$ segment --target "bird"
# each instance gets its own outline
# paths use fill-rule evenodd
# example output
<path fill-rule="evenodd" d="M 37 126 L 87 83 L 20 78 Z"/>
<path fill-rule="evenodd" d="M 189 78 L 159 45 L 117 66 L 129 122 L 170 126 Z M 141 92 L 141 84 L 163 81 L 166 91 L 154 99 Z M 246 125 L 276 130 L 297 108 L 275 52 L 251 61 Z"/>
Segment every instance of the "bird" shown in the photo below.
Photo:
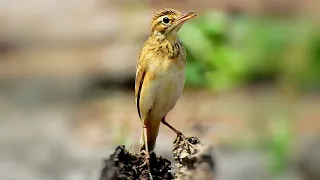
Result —
<path fill-rule="evenodd" d="M 197 16 L 195 11 L 183 14 L 175 9 L 169 8 L 165 8 L 156 12 L 151 21 L 151 32 L 149 37 L 144 44 L 137 63 L 135 81 L 135 101 L 142 128 L 140 142 L 140 152 L 144 151 L 146 155 L 150 158 L 149 153 L 154 150 L 159 129 L 161 123 L 170 128 L 176 135 L 185 139 L 184 135 L 178 130 L 169 124 L 166 120 L 166 115 L 173 109 L 182 93 L 185 83 L 185 69 L 187 60 L 186 51 L 182 43 L 177 34 L 178 32 L 185 22 Z"/>

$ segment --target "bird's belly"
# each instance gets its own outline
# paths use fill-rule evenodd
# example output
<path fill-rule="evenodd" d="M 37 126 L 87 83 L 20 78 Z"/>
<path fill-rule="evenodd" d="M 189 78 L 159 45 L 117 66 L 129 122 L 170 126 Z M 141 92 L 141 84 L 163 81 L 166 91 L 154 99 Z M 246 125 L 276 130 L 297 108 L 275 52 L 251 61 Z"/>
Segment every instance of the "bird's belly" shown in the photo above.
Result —
<path fill-rule="evenodd" d="M 184 87 L 185 79 L 184 71 L 183 70 L 179 70 L 175 68 L 171 68 L 173 69 L 168 69 L 164 72 L 158 74 L 157 94 L 155 96 L 155 100 L 152 109 L 151 114 L 154 118 L 159 119 L 163 118 L 175 105 L 181 94 Z"/>

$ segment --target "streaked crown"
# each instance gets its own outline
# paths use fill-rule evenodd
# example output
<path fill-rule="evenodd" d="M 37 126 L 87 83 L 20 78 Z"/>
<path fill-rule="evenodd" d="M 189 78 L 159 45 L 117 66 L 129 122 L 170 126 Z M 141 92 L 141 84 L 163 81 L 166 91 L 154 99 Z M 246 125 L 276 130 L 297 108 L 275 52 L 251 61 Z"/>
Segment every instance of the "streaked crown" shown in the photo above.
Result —
<path fill-rule="evenodd" d="M 171 32 L 175 33 L 180 29 L 184 22 L 196 16 L 196 12 L 191 12 L 184 14 L 183 14 L 176 10 L 168 8 L 160 10 L 159 10 L 154 16 L 151 23 L 151 28 L 152 34 L 159 34 L 168 35 L 173 33 Z"/>
<path fill-rule="evenodd" d="M 155 31 L 162 33 L 164 33 L 172 24 L 175 20 L 182 16 L 182 13 L 174 9 L 166 8 L 165 9 L 159 10 L 153 17 L 151 25 L 151 29 L 152 33 Z"/>

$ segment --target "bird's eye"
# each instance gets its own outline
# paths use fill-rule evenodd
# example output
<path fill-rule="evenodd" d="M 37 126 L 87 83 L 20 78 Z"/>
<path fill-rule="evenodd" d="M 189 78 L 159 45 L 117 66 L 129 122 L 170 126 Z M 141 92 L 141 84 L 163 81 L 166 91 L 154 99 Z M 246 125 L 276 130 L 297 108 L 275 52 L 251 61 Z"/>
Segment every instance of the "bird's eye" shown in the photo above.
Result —
<path fill-rule="evenodd" d="M 170 19 L 168 17 L 164 17 L 163 20 L 163 21 L 165 24 L 169 23 Z"/>

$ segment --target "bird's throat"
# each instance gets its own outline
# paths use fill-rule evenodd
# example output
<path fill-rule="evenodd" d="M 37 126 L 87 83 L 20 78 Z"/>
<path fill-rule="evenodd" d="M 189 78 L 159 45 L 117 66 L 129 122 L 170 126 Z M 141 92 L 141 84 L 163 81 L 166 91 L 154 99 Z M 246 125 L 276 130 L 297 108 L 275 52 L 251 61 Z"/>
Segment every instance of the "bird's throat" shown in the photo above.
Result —
<path fill-rule="evenodd" d="M 180 46 L 182 45 L 179 40 L 178 38 L 172 39 L 168 39 L 168 37 L 164 38 L 166 39 L 158 39 L 157 46 L 157 52 L 160 52 L 162 57 L 167 57 L 165 58 L 172 59 L 177 58 L 180 54 L 181 48 Z"/>
<path fill-rule="evenodd" d="M 166 38 L 169 42 L 173 44 L 178 41 L 177 32 L 173 31 L 174 32 L 170 32 L 166 37 Z"/>

